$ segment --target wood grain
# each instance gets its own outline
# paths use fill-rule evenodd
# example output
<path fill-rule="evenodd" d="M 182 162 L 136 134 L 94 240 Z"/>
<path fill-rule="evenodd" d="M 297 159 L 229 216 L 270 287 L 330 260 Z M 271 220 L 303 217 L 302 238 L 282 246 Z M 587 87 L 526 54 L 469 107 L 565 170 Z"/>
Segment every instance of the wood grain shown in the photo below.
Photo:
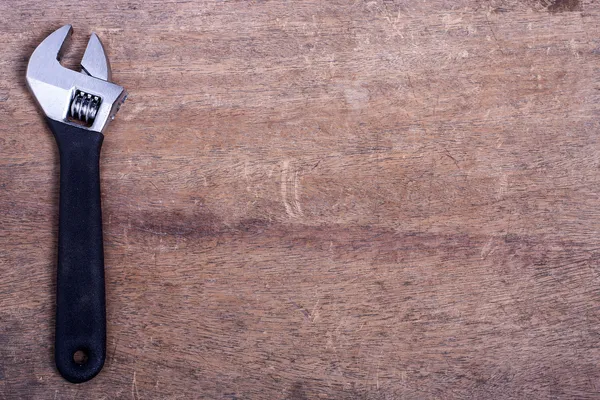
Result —
<path fill-rule="evenodd" d="M 600 85 L 600 3 L 592 0 L 270 1 L 44 1 L 10 1 L 0 4 L 0 399 L 45 399 L 447 399 L 600 398 L 600 213 Z M 101 375 L 82 386 L 65 383 L 55 370 L 52 357 L 58 193 L 57 148 L 23 82 L 28 57 L 44 36 L 65 23 L 73 23 L 76 35 L 65 65 L 76 65 L 90 32 L 96 31 L 109 51 L 115 81 L 128 89 L 130 96 L 106 135 L 101 162 L 108 308 L 108 361 Z"/>

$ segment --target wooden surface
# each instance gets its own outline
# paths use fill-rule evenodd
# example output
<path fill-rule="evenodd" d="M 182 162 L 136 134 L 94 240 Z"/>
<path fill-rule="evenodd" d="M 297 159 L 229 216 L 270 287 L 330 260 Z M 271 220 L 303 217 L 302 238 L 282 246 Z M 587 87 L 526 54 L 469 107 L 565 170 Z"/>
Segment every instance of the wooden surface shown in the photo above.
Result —
<path fill-rule="evenodd" d="M 465 399 L 600 398 L 600 145 L 600 2 L 568 0 L 297 1 L 97 2 L 3 1 L 0 8 L 0 399 L 51 399 Z M 75 66 L 90 32 L 97 31 L 109 52 L 115 81 L 128 89 L 130 96 L 105 137 L 101 162 L 108 308 L 108 358 L 102 373 L 88 384 L 68 385 L 55 370 L 52 354 L 59 167 L 56 146 L 23 82 L 28 57 L 44 36 L 65 23 L 73 23 L 76 35 L 64 63 Z"/>

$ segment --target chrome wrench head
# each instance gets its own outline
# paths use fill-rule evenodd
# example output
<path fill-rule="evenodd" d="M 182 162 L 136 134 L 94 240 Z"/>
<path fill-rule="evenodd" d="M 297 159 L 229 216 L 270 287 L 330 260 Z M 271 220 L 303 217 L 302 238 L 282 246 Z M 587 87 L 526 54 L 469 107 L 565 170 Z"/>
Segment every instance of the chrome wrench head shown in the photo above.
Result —
<path fill-rule="evenodd" d="M 47 117 L 54 120 L 78 126 L 91 131 L 104 132 L 110 122 L 115 116 L 121 104 L 125 101 L 127 94 L 124 88 L 110 82 L 111 76 L 111 69 L 103 47 L 96 34 L 92 34 L 81 62 L 82 72 L 77 72 L 63 67 L 58 60 L 67 38 L 72 34 L 72 25 L 65 25 L 52 33 L 38 45 L 29 60 L 26 75 L 27 84 L 40 107 Z"/>

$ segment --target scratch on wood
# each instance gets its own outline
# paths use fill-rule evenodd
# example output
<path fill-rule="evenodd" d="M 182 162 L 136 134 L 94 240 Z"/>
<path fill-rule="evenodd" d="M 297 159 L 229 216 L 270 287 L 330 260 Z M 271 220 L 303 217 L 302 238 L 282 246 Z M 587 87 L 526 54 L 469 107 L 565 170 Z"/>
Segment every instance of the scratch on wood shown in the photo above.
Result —
<path fill-rule="evenodd" d="M 300 186 L 299 182 L 298 171 L 290 172 L 290 160 L 284 160 L 282 165 L 281 180 L 281 195 L 287 215 L 292 218 L 297 218 L 303 216 L 302 209 L 300 203 Z"/>
<path fill-rule="evenodd" d="M 136 377 L 136 371 L 134 371 L 133 374 L 133 376 L 131 388 L 132 399 L 135 400 L 139 400 L 140 398 L 137 386 Z"/>
<path fill-rule="evenodd" d="M 310 320 L 310 313 L 305 309 L 290 298 L 289 300 L 294 307 L 298 310 L 304 315 L 305 319 Z"/>
<path fill-rule="evenodd" d="M 444 154 L 451 159 L 454 163 L 456 165 L 457 169 L 461 169 L 458 162 L 450 153 L 445 147 L 444 149 L 445 153 Z"/>
<path fill-rule="evenodd" d="M 486 17 L 487 24 L 492 34 L 492 36 L 497 46 L 499 51 L 504 55 L 504 52 L 497 38 L 494 30 L 487 14 L 485 14 L 485 19 Z"/>
<path fill-rule="evenodd" d="M 484 260 L 489 256 L 495 251 L 495 247 L 492 247 L 492 246 L 494 242 L 494 238 L 493 237 L 488 240 L 488 241 L 482 248 L 480 254 L 480 258 Z"/>
<path fill-rule="evenodd" d="M 118 339 L 119 338 L 115 339 L 115 345 L 114 343 L 112 354 L 110 358 L 110 366 L 111 370 L 116 364 L 116 352 L 118 343 Z"/>

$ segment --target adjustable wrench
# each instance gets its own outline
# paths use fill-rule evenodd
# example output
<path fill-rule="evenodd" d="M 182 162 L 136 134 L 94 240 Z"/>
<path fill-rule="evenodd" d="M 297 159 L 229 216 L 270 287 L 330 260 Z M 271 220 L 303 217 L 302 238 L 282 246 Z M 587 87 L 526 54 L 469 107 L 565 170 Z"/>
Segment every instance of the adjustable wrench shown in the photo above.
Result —
<path fill-rule="evenodd" d="M 99 158 L 104 132 L 128 95 L 124 88 L 111 82 L 111 69 L 101 42 L 95 34 L 91 35 L 81 62 L 81 73 L 63 67 L 58 60 L 67 38 L 72 34 L 72 26 L 65 25 L 52 33 L 36 48 L 29 60 L 26 75 L 27 85 L 46 117 L 46 121 L 56 140 L 60 156 L 60 184 L 56 314 L 55 361 L 60 374 L 70 382 L 79 383 L 93 378 L 103 367 L 106 353 L 106 328 L 103 245 L 99 167 Z"/>

